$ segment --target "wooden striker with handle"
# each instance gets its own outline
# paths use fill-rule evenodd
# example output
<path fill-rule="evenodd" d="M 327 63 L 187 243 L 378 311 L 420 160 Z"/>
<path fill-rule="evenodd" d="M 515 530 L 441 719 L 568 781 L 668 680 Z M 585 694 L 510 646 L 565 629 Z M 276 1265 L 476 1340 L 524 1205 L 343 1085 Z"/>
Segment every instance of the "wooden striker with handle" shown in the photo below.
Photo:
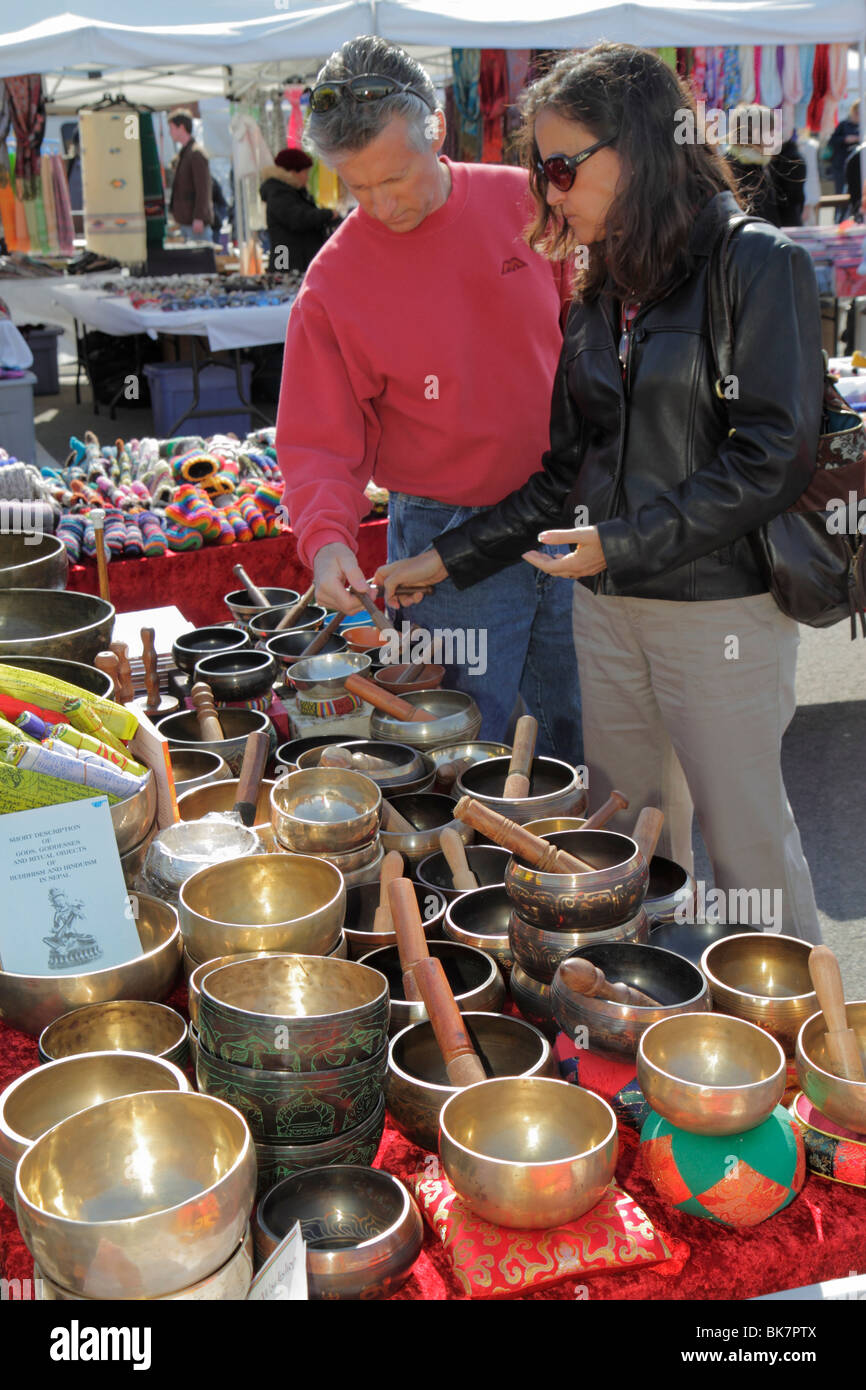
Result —
<path fill-rule="evenodd" d="M 828 946 L 820 945 L 813 948 L 809 957 L 809 969 L 826 1025 L 826 1049 L 832 1071 L 841 1078 L 860 1083 L 866 1081 L 866 1076 L 856 1034 L 848 1025 L 839 963 L 833 951 Z"/>

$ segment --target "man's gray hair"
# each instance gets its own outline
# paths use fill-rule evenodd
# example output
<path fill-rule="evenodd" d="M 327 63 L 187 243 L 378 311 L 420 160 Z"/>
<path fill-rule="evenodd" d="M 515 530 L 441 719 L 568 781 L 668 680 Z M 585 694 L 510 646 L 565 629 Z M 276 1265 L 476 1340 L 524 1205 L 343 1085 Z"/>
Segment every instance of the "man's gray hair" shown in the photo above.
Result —
<path fill-rule="evenodd" d="M 348 92 L 328 113 L 310 113 L 303 142 L 308 150 L 330 165 L 341 155 L 361 150 L 377 137 L 394 117 L 401 116 L 407 120 L 410 140 L 420 149 L 428 149 L 430 141 L 428 121 L 434 108 L 439 109 L 433 84 L 425 69 L 402 48 L 381 38 L 364 36 L 349 41 L 331 55 L 318 74 L 317 84 L 357 76 L 380 75 L 411 86 L 420 96 L 405 92 L 370 102 L 358 102 Z"/>

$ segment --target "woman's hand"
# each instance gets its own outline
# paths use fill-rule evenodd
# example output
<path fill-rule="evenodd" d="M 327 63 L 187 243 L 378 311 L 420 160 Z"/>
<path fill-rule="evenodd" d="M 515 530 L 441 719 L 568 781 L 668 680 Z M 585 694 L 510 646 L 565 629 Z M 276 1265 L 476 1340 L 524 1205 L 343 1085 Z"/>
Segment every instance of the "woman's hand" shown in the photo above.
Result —
<path fill-rule="evenodd" d="M 448 575 L 436 549 L 431 548 L 421 554 L 380 566 L 373 579 L 380 591 L 384 588 L 385 601 L 388 607 L 407 607 L 419 603 L 425 596 L 424 590 L 447 579 Z M 395 593 L 399 587 L 400 594 Z"/>
<path fill-rule="evenodd" d="M 538 539 L 540 543 L 549 545 L 570 544 L 576 547 L 570 554 L 554 557 L 538 551 L 525 552 L 522 558 L 548 574 L 576 579 L 593 575 L 607 569 L 597 527 L 580 527 L 572 530 L 546 531 L 539 534 Z"/>

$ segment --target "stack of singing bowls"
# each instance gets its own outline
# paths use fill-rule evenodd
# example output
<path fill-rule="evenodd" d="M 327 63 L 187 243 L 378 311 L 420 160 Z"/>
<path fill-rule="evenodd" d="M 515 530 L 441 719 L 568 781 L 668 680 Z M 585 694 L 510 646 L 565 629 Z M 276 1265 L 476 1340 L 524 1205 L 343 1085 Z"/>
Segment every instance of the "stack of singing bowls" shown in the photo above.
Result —
<path fill-rule="evenodd" d="M 313 767 L 298 770 L 280 778 L 272 787 L 270 795 L 271 823 L 276 841 L 282 848 L 295 854 L 313 856 L 333 864 L 344 877 L 347 888 L 378 880 L 384 852 L 379 832 L 382 809 L 382 791 L 374 781 L 361 772 L 341 768 Z"/>
<path fill-rule="evenodd" d="M 246 1119 L 255 1140 L 259 1172 L 259 1197 L 284 1178 L 305 1169 L 335 1164 L 372 1165 L 384 1128 L 384 1079 L 387 1066 L 387 1038 L 390 1013 L 388 983 L 381 973 L 362 964 L 338 959 L 286 954 L 232 961 L 202 975 L 197 1008 L 199 1030 L 195 1068 L 199 1089 L 234 1106 Z"/>

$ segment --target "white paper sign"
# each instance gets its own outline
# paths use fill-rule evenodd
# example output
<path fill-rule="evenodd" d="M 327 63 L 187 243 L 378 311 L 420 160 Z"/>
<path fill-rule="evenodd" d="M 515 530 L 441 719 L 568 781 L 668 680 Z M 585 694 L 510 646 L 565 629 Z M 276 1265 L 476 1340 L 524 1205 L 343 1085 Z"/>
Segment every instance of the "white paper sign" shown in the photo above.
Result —
<path fill-rule="evenodd" d="M 247 1301 L 308 1301 L 306 1266 L 306 1247 L 302 1235 L 300 1223 L 296 1222 L 292 1229 L 265 1263 L 252 1282 L 247 1297 Z"/>

